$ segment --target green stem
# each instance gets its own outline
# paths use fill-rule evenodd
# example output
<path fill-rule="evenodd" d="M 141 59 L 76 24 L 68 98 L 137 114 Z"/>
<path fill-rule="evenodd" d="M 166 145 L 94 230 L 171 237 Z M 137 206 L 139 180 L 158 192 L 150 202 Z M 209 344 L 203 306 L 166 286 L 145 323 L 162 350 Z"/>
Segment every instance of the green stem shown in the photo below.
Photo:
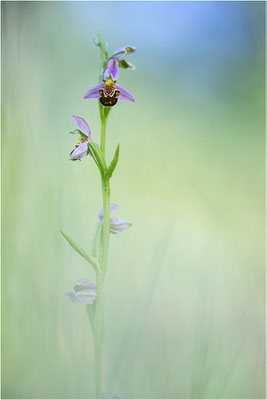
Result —
<path fill-rule="evenodd" d="M 102 178 L 103 204 L 104 215 L 102 233 L 103 233 L 102 240 L 101 274 L 96 274 L 96 281 L 97 291 L 95 315 L 94 324 L 94 340 L 95 362 L 95 391 L 97 399 L 102 398 L 102 375 L 103 355 L 104 333 L 104 283 L 105 275 L 107 267 L 108 255 L 109 238 L 110 226 L 110 193 L 109 180 Z"/>
<path fill-rule="evenodd" d="M 101 104 L 102 108 L 102 114 L 100 110 L 101 122 L 101 149 L 104 157 L 105 159 L 105 147 L 106 129 L 106 118 L 104 114 L 104 108 Z"/>
<path fill-rule="evenodd" d="M 96 398 L 101 399 L 103 394 L 102 389 L 103 349 L 104 339 L 104 283 L 108 260 L 109 235 L 110 233 L 110 195 L 109 178 L 106 178 L 102 173 L 102 186 L 103 206 L 104 216 L 103 221 L 99 225 L 96 232 L 93 247 L 93 253 L 98 260 L 101 266 L 101 272 L 96 273 L 96 279 L 97 293 L 94 320 L 94 342 L 95 364 L 95 390 Z M 105 160 L 106 122 L 111 108 L 106 108 L 99 102 L 99 108 L 101 123 L 101 149 Z M 99 82 L 102 82 L 104 73 L 108 60 L 108 55 L 104 45 L 101 48 L 100 56 L 101 66 L 99 76 Z M 99 246 L 100 242 L 102 245 L 100 251 Z"/>
<path fill-rule="evenodd" d="M 108 255 L 109 240 L 110 228 L 110 193 L 109 178 L 102 176 L 102 186 L 103 208 L 104 213 L 103 224 L 103 235 L 102 250 L 102 254 L 101 269 L 103 273 L 103 279 L 105 279 L 106 269 L 107 269 Z M 100 109 L 101 125 L 101 150 L 105 159 L 105 146 L 106 126 L 107 118 L 109 113 L 105 113 L 105 108 L 101 105 Z"/>
<path fill-rule="evenodd" d="M 102 237 L 102 248 L 100 253 L 101 273 L 96 274 L 96 282 L 97 290 L 96 305 L 94 323 L 94 340 L 95 362 L 95 388 L 96 398 L 102 398 L 102 377 L 103 355 L 104 333 L 104 283 L 108 260 L 109 237 L 110 231 L 110 192 L 109 179 L 102 175 L 102 185 L 103 207 L 104 214 L 103 221 L 96 233 L 95 239 L 94 252 L 97 257 L 98 237 Z M 101 149 L 105 159 L 105 145 L 106 123 L 108 113 L 106 113 L 102 104 L 99 104 L 100 115 L 101 119 Z"/>
<path fill-rule="evenodd" d="M 96 274 L 97 293 L 96 306 L 95 312 L 94 327 L 94 342 L 95 364 L 95 393 L 97 399 L 102 399 L 102 377 L 103 355 L 104 329 L 104 283 L 102 274 Z"/>
<path fill-rule="evenodd" d="M 101 266 L 101 252 L 100 245 L 102 233 L 102 221 L 99 221 L 97 226 L 96 230 L 92 244 L 92 254 L 98 261 Z"/>
<path fill-rule="evenodd" d="M 103 274 L 103 281 L 105 278 L 108 260 L 109 237 L 110 233 L 110 191 L 109 180 L 105 178 L 102 181 L 102 185 L 103 207 L 104 212 L 103 225 L 103 242 L 102 253 L 101 270 Z"/>

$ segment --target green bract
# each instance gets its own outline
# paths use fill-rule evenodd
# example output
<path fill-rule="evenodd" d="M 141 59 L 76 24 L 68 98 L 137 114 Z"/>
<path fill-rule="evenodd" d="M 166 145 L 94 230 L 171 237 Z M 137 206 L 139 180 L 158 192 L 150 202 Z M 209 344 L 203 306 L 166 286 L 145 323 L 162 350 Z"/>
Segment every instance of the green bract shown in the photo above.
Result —
<path fill-rule="evenodd" d="M 109 179 L 110 179 L 117 165 L 119 159 L 119 155 L 120 145 L 118 144 L 113 158 L 106 172 L 106 174 L 105 176 Z"/>

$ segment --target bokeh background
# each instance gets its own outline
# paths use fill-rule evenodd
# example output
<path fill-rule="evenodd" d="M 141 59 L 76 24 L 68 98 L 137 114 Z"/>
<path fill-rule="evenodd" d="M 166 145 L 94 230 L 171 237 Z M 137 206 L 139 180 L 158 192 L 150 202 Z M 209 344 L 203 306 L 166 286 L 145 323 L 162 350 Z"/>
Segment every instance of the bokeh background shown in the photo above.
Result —
<path fill-rule="evenodd" d="M 83 93 L 98 82 L 99 54 L 91 39 L 99 29 L 108 42 L 110 52 L 128 43 L 138 48 L 128 59 L 137 65 L 136 70 L 121 70 L 119 83 L 135 94 L 136 104 L 121 100 L 110 114 L 107 136 L 108 160 L 112 158 L 117 142 L 121 145 L 120 160 L 112 181 L 111 201 L 121 205 L 116 216 L 133 221 L 132 229 L 111 238 L 106 300 L 106 335 L 104 369 L 105 397 L 136 398 L 264 398 L 264 74 L 264 2 L 2 2 L 2 231 L 3 235 L 2 274 L 2 398 L 94 398 L 93 343 L 84 305 L 73 305 L 65 295 L 79 278 L 95 279 L 91 267 L 68 245 L 59 232 L 59 227 L 85 248 L 89 248 L 101 203 L 101 191 L 99 175 L 91 159 L 87 158 L 80 162 L 69 162 L 68 157 L 76 139 L 68 133 L 75 128 L 71 115 L 83 116 L 90 126 L 95 141 L 99 141 L 100 127 L 97 100 L 83 100 Z"/>

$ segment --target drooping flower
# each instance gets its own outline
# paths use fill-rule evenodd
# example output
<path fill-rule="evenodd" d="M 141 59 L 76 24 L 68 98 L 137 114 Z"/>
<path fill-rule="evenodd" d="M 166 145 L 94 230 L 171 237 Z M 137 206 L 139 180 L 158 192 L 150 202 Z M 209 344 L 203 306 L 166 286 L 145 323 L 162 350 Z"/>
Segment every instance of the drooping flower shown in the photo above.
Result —
<path fill-rule="evenodd" d="M 71 300 L 73 304 L 85 303 L 88 304 L 93 304 L 96 298 L 96 285 L 92 282 L 86 279 L 82 279 L 77 281 L 74 285 L 74 290 L 75 292 L 68 291 L 66 294 Z"/>
<path fill-rule="evenodd" d="M 131 222 L 128 221 L 123 219 L 116 218 L 112 217 L 114 218 L 110 218 L 110 232 L 116 234 L 117 234 L 127 229 L 132 225 Z M 119 207 L 117 204 L 111 203 L 110 206 L 110 212 L 112 212 L 119 209 Z M 102 208 L 98 214 L 100 221 L 102 221 L 104 217 L 104 212 Z"/>
<path fill-rule="evenodd" d="M 89 127 L 83 118 L 76 116 L 72 116 L 73 121 L 83 130 L 88 134 L 83 133 L 82 131 L 78 129 L 72 132 L 72 133 L 76 133 L 80 135 L 80 140 L 78 140 L 74 150 L 70 153 L 69 158 L 71 160 L 76 160 L 80 159 L 84 157 L 90 153 L 89 151 L 88 144 L 91 139 L 91 132 Z"/>
<path fill-rule="evenodd" d="M 131 222 L 128 221 L 123 219 L 115 218 L 114 217 L 110 219 L 110 232 L 116 234 L 117 234 L 127 229 L 132 225 Z"/>
<path fill-rule="evenodd" d="M 119 75 L 118 66 L 118 61 L 115 59 L 111 59 L 108 63 L 107 69 L 104 74 L 104 78 L 103 82 L 93 88 L 88 90 L 84 95 L 84 99 L 99 98 L 101 103 L 105 106 L 113 106 L 117 103 L 118 99 L 123 99 L 128 100 L 135 103 L 135 98 L 131 93 L 121 86 L 117 84 L 117 80 Z"/>

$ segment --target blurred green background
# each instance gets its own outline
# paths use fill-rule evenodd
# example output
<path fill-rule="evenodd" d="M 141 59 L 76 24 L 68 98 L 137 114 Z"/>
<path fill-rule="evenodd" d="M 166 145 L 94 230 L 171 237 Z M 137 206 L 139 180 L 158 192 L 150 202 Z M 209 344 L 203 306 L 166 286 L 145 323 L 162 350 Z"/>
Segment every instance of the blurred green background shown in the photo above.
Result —
<path fill-rule="evenodd" d="M 93 343 L 84 305 L 73 305 L 65 295 L 81 277 L 95 280 L 93 270 L 67 243 L 59 233 L 60 227 L 85 248 L 89 248 L 101 203 L 101 191 L 99 175 L 91 159 L 87 158 L 80 163 L 67 160 L 76 138 L 68 133 L 76 127 L 70 115 L 81 115 L 90 125 L 94 141 L 99 141 L 100 127 L 97 100 L 83 100 L 84 92 L 98 83 L 99 50 L 91 42 L 99 29 L 108 42 L 110 52 L 126 44 L 135 45 L 138 51 L 127 58 L 137 66 L 135 71 L 121 71 L 119 83 L 135 94 L 136 104 L 121 100 L 114 108 L 109 118 L 107 137 L 108 159 L 112 158 L 117 142 L 121 145 L 119 165 L 112 179 L 111 201 L 120 205 L 120 210 L 113 215 L 133 221 L 132 229 L 111 238 L 106 300 L 106 335 L 104 369 L 104 388 L 106 397 L 135 398 L 264 398 L 264 84 L 264 2 L 2 2 L 2 251 L 2 398 L 94 398 Z"/>

